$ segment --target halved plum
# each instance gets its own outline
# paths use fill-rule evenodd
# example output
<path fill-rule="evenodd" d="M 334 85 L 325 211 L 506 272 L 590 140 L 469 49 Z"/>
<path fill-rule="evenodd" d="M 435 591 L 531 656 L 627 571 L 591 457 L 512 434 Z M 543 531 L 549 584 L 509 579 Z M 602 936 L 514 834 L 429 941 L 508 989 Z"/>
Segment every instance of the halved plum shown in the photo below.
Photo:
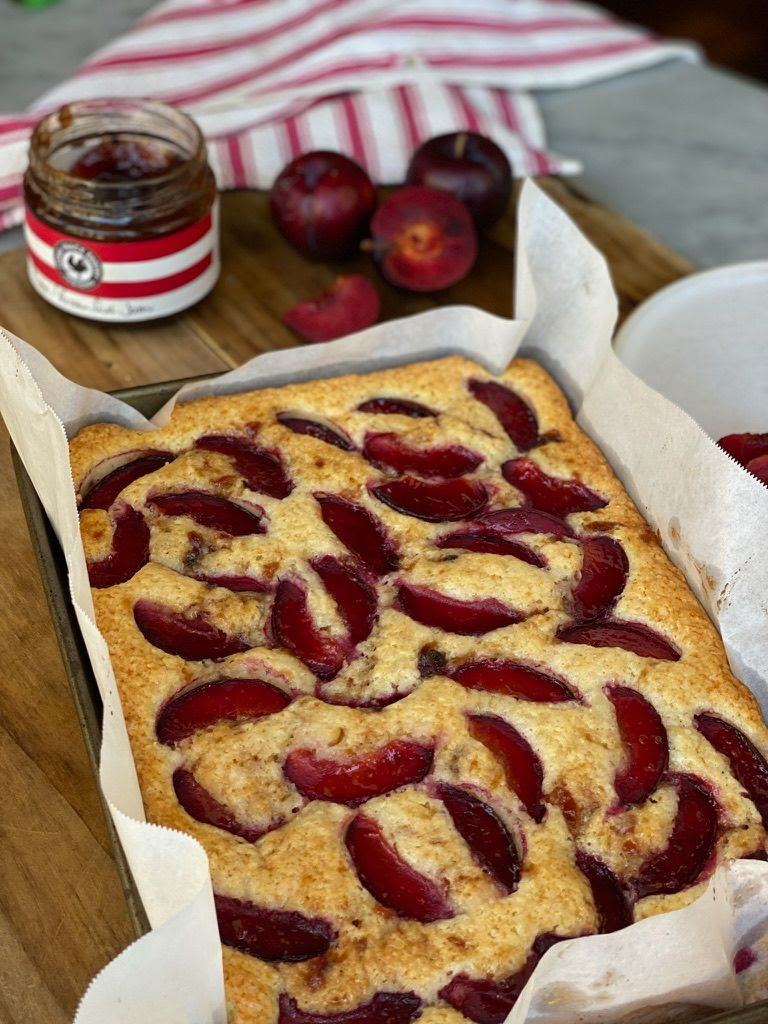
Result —
<path fill-rule="evenodd" d="M 412 1024 L 421 1008 L 421 999 L 413 993 L 387 992 L 378 992 L 370 1001 L 354 1009 L 327 1014 L 320 1014 L 301 1010 L 295 1001 L 285 993 L 281 994 L 279 1002 L 279 1014 L 277 1024 Z"/>
<path fill-rule="evenodd" d="M 215 906 L 221 940 L 225 944 L 257 958 L 270 962 L 289 962 L 302 961 L 326 953 L 337 936 L 336 929 L 327 921 L 320 918 L 311 918 L 297 911 L 280 910 L 259 906 L 251 902 L 214 893 Z"/>
<path fill-rule="evenodd" d="M 174 517 L 188 517 L 200 525 L 215 530 L 228 536 L 237 537 L 264 533 L 266 529 L 263 519 L 263 510 L 255 506 L 250 509 L 210 493 L 199 491 L 188 491 L 175 493 L 157 494 L 147 498 L 147 504 L 155 508 L 163 515 Z"/>
<path fill-rule="evenodd" d="M 317 572 L 325 587 L 332 597 L 347 628 L 351 644 L 356 645 L 363 642 L 370 634 L 377 615 L 378 608 L 376 591 L 354 567 L 341 562 L 333 556 L 327 555 L 311 560 L 312 568 Z"/>
<path fill-rule="evenodd" d="M 231 811 L 198 782 L 193 773 L 187 769 L 179 767 L 173 772 L 173 786 L 177 799 L 189 816 L 202 823 L 214 826 L 242 838 L 251 843 L 255 842 L 264 834 L 282 823 L 279 819 L 263 826 L 245 824 L 239 821 Z"/>
<path fill-rule="evenodd" d="M 281 412 L 277 414 L 276 419 L 283 426 L 297 434 L 309 436 L 348 452 L 353 452 L 357 450 L 356 446 L 350 438 L 338 428 L 320 420 Z"/>
<path fill-rule="evenodd" d="M 330 493 L 315 492 L 314 496 L 320 506 L 321 515 L 325 523 L 337 537 L 360 561 L 370 572 L 377 576 L 387 575 L 398 567 L 399 561 L 395 545 L 388 536 L 384 527 L 374 515 L 361 505 Z"/>
<path fill-rule="evenodd" d="M 608 536 L 584 537 L 580 542 L 582 550 L 582 565 L 578 581 L 572 594 L 575 618 L 582 623 L 607 615 L 615 606 L 624 589 L 629 571 L 629 563 L 623 547 L 619 542 Z"/>
<path fill-rule="evenodd" d="M 576 850 L 576 863 L 579 869 L 586 877 L 591 887 L 599 924 L 599 933 L 604 934 L 619 930 L 633 923 L 633 912 L 626 892 L 616 876 L 603 861 L 581 849 Z"/>
<path fill-rule="evenodd" d="M 768 829 L 768 761 L 746 735 L 730 723 L 710 713 L 703 712 L 695 715 L 694 722 L 697 729 L 718 752 L 728 761 L 733 774 L 755 805 L 761 817 L 764 827 Z"/>
<path fill-rule="evenodd" d="M 520 856 L 514 838 L 504 823 L 492 807 L 465 788 L 442 783 L 436 787 L 436 793 L 443 802 L 457 830 L 468 846 L 473 856 L 480 864 L 508 894 L 517 890 L 521 873 Z"/>
<path fill-rule="evenodd" d="M 238 471 L 251 490 L 264 493 L 278 499 L 286 498 L 294 489 L 281 460 L 277 454 L 231 435 L 206 435 L 195 440 L 195 448 L 219 452 L 232 458 Z"/>
<path fill-rule="evenodd" d="M 117 585 L 130 579 L 149 561 L 150 532 L 142 513 L 136 510 L 125 502 L 121 502 L 114 512 L 114 527 L 111 553 L 103 559 L 87 562 L 88 574 L 91 587 L 101 589 Z"/>
<path fill-rule="evenodd" d="M 155 471 L 175 459 L 175 454 L 168 452 L 151 450 L 141 454 L 106 474 L 88 489 L 82 498 L 79 506 L 81 510 L 87 508 L 108 510 L 121 491 L 137 479 Z"/>
<path fill-rule="evenodd" d="M 555 703 L 580 700 L 578 694 L 563 681 L 549 674 L 519 662 L 503 659 L 484 658 L 479 660 L 465 663 L 447 672 L 450 678 L 469 689 L 506 695 L 530 701 Z"/>
<path fill-rule="evenodd" d="M 526 401 L 508 387 L 492 380 L 471 379 L 467 386 L 474 397 L 489 408 L 497 418 L 507 434 L 520 451 L 527 451 L 540 443 L 537 417 Z"/>
<path fill-rule="evenodd" d="M 604 619 L 585 623 L 573 623 L 559 627 L 556 633 L 557 639 L 567 643 L 582 644 L 594 647 L 618 647 L 643 657 L 677 662 L 681 656 L 680 652 L 662 635 L 644 624 L 615 620 Z"/>
<path fill-rule="evenodd" d="M 328 680 L 334 677 L 342 667 L 347 652 L 345 644 L 317 629 L 308 608 L 306 586 L 289 579 L 282 579 L 278 585 L 273 603 L 271 617 L 271 632 L 276 644 L 286 648 L 307 666 L 319 679 Z"/>
<path fill-rule="evenodd" d="M 501 468 L 502 473 L 506 480 L 524 494 L 534 507 L 560 517 L 576 512 L 591 511 L 605 507 L 608 503 L 608 499 L 604 498 L 577 480 L 550 476 L 543 471 L 533 460 L 526 458 L 517 458 L 504 463 Z"/>
<path fill-rule="evenodd" d="M 413 418 L 422 418 L 433 417 L 437 415 L 434 411 L 415 401 L 405 399 L 388 397 L 377 397 L 365 401 L 357 406 L 357 411 L 378 414 L 394 414 L 407 416 Z"/>
<path fill-rule="evenodd" d="M 487 747 L 501 763 L 509 787 L 518 797 L 531 817 L 538 823 L 542 821 L 546 813 L 546 808 L 542 800 L 543 768 L 541 761 L 527 740 L 510 724 L 497 716 L 470 714 L 467 717 L 471 736 Z"/>
<path fill-rule="evenodd" d="M 718 440 L 717 444 L 739 463 L 746 468 L 747 464 L 754 459 L 768 454 L 768 433 L 747 433 L 728 434 Z"/>
<path fill-rule="evenodd" d="M 274 685 L 256 678 L 224 678 L 185 689 L 164 704 L 156 720 L 156 734 L 160 742 L 169 746 L 174 746 L 196 732 L 221 721 L 235 722 L 255 719 L 279 712 L 291 702 L 291 697 Z"/>
<path fill-rule="evenodd" d="M 368 433 L 364 439 L 363 454 L 366 459 L 378 467 L 392 469 L 401 474 L 413 472 L 422 477 L 453 478 L 472 472 L 484 461 L 484 457 L 458 444 L 438 446 L 431 448 L 416 448 L 408 444 L 396 433 Z"/>
<path fill-rule="evenodd" d="M 480 513 L 488 503 L 489 495 L 483 483 L 479 480 L 460 478 L 442 481 L 425 481 L 409 475 L 370 488 L 371 493 L 379 500 L 400 513 L 431 522 L 446 522 L 470 518 Z"/>
<path fill-rule="evenodd" d="M 140 599 L 134 606 L 134 618 L 137 626 L 149 643 L 167 653 L 178 656 L 190 661 L 217 660 L 248 650 L 252 646 L 244 638 L 229 635 L 214 625 L 201 614 L 189 617 L 155 601 Z"/>
<path fill-rule="evenodd" d="M 459 530 L 436 539 L 436 547 L 443 549 L 460 549 L 475 552 L 503 555 L 515 557 L 524 562 L 539 568 L 545 568 L 547 564 L 545 557 L 524 543 L 495 534 L 491 531 L 483 532 L 479 530 Z"/>
<path fill-rule="evenodd" d="M 657 787 L 668 765 L 668 742 L 666 730 L 661 717 L 652 704 L 637 691 L 629 687 L 614 683 L 605 687 L 605 693 L 614 708 L 625 754 L 625 766 L 615 775 L 614 786 L 621 805 L 628 806 L 644 802 Z"/>
<path fill-rule="evenodd" d="M 420 783 L 430 770 L 434 755 L 434 747 L 406 740 L 395 740 L 358 757 L 341 759 L 320 757 L 311 749 L 291 750 L 284 761 L 283 772 L 306 799 L 330 801 L 354 807 L 372 798 L 405 786 Z"/>
<path fill-rule="evenodd" d="M 437 884 L 407 864 L 385 838 L 379 826 L 373 819 L 358 813 L 349 824 L 345 836 L 345 843 L 355 870 L 361 883 L 378 902 L 396 912 L 399 916 L 425 922 L 430 922 L 452 917 L 455 913 Z"/>
<path fill-rule="evenodd" d="M 428 588 L 403 583 L 398 586 L 396 607 L 418 623 L 461 635 L 479 635 L 523 621 L 526 615 L 493 598 L 466 601 L 452 598 Z"/>

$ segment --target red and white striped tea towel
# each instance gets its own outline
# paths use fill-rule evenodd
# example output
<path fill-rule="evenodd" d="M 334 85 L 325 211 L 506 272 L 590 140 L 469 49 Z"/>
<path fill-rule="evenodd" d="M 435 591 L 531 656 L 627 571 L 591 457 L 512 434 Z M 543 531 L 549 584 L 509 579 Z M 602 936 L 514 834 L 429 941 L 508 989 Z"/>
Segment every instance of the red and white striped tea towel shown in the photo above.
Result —
<path fill-rule="evenodd" d="M 269 187 L 284 163 L 304 150 L 324 148 L 345 152 L 365 166 L 376 182 L 401 182 L 413 147 L 429 136 L 464 128 L 490 135 L 505 149 L 517 175 L 576 172 L 579 164 L 548 152 L 536 102 L 522 90 L 575 86 L 675 57 L 696 59 L 694 47 L 659 40 L 640 29 L 621 24 L 594 6 L 563 0 L 166 0 L 139 21 L 129 33 L 95 54 L 71 78 L 39 99 L 26 115 L 0 116 L 0 230 L 21 221 L 20 179 L 25 167 L 29 129 L 42 114 L 75 99 L 114 96 L 149 96 L 182 106 L 198 120 L 208 140 L 211 160 L 220 188 Z"/>

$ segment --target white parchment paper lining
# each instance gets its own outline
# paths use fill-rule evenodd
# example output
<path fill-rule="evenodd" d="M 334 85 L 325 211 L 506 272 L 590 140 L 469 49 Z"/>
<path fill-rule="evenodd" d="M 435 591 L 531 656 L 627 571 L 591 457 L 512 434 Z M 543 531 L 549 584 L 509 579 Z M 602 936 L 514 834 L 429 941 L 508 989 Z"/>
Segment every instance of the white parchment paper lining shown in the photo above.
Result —
<path fill-rule="evenodd" d="M 565 390 L 582 426 L 594 438 L 721 631 L 732 667 L 768 712 L 768 491 L 718 449 L 689 416 L 641 382 L 620 363 L 610 348 L 618 308 L 605 261 L 556 205 L 528 181 L 520 198 L 514 322 L 467 307 L 445 308 L 383 324 L 334 343 L 267 353 L 216 379 L 182 387 L 177 400 L 375 369 L 461 352 L 499 373 L 517 351 L 542 361 Z M 61 542 L 69 566 L 71 594 L 105 704 L 100 782 L 153 929 L 121 954 L 95 978 L 81 1002 L 74 1024 L 223 1024 L 226 1020 L 220 954 L 206 854 L 197 842 L 182 833 L 146 823 L 128 739 L 105 642 L 95 626 L 66 443 L 87 422 L 110 420 L 138 429 L 150 429 L 143 416 L 109 395 L 80 387 L 62 376 L 31 346 L 0 329 L 0 410 Z M 741 996 L 732 971 L 733 951 L 768 925 L 768 865 L 745 861 L 718 872 L 704 895 L 686 909 L 644 920 L 615 935 L 587 937 L 558 944 L 544 957 L 508 1021 L 619 1021 L 641 1007 L 728 1008 L 740 1005 Z M 154 417 L 155 426 L 166 420 L 175 399 Z"/>

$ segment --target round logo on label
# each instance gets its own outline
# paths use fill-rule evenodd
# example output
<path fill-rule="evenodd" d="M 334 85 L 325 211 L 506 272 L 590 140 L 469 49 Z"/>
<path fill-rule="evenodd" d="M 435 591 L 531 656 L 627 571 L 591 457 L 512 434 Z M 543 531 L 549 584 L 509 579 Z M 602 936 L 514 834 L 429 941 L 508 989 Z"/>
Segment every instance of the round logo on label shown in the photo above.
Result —
<path fill-rule="evenodd" d="M 80 290 L 88 290 L 98 285 L 102 278 L 103 270 L 101 261 L 91 250 L 81 243 L 68 241 L 61 241 L 54 246 L 53 253 L 55 264 L 60 273 L 69 285 Z"/>

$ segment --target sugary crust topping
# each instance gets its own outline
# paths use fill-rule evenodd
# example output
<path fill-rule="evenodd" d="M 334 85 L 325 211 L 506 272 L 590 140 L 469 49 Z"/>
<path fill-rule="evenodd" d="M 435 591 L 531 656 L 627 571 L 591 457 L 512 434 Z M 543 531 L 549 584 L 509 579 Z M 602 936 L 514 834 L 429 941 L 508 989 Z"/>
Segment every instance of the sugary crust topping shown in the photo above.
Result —
<path fill-rule="evenodd" d="M 84 508 L 81 521 L 86 557 L 104 573 L 94 595 L 98 621 L 110 647 L 149 818 L 194 834 L 209 852 L 214 888 L 220 896 L 329 923 L 327 950 L 298 962 L 269 962 L 225 946 L 228 994 L 240 1024 L 277 1022 L 280 992 L 309 1014 L 338 1014 L 388 992 L 416 994 L 428 1024 L 490 1019 L 457 998 L 452 978 L 501 982 L 525 968 L 538 938 L 593 933 L 605 922 L 575 852 L 596 858 L 615 878 L 636 920 L 693 900 L 717 858 L 749 856 L 766 843 L 759 797 L 738 775 L 732 748 L 718 750 L 694 722 L 703 711 L 721 717 L 765 753 L 767 734 L 751 694 L 731 676 L 718 635 L 596 448 L 575 425 L 561 393 L 537 363 L 516 359 L 498 381 L 526 407 L 492 408 L 468 382 L 493 380 L 480 366 L 453 357 L 398 369 L 200 400 L 177 407 L 167 427 L 141 435 L 110 424 L 88 426 L 71 442 L 72 466 L 81 499 L 111 471 L 150 451 L 173 459 L 128 483 L 107 508 Z M 198 718 L 177 743 L 158 741 L 159 712 L 188 715 L 193 704 L 169 701 L 223 679 L 260 680 L 287 695 L 284 709 L 258 717 L 259 688 L 239 687 L 240 710 L 221 718 L 194 704 Z M 487 844 L 509 836 L 522 870 L 516 890 L 505 890 L 451 813 L 444 786 L 459 787 L 473 820 L 493 821 Z M 438 912 L 407 912 L 401 898 L 383 894 L 361 847 L 350 841 L 353 821 L 366 828 L 399 879 L 411 872 Z M 665 853 L 671 835 L 697 868 L 661 889 L 647 864 Z M 434 417 L 358 411 L 358 406 L 379 397 L 419 402 Z M 621 805 L 616 780 L 637 762 L 639 802 Z M 148 527 L 147 543 L 133 536 L 130 558 L 117 556 L 133 511 Z M 695 813 L 701 830 L 710 822 L 715 851 L 696 848 L 685 815 Z M 646 742 L 667 744 L 656 773 L 641 764 Z M 459 456 L 435 454 L 446 475 L 434 477 L 420 451 L 461 448 Z M 188 514 L 165 514 L 169 496 L 186 495 Z M 528 434 L 523 451 L 512 440 L 521 416 Z M 387 787 L 383 765 L 403 782 Z M 641 733 L 658 720 L 663 736 Z"/>

